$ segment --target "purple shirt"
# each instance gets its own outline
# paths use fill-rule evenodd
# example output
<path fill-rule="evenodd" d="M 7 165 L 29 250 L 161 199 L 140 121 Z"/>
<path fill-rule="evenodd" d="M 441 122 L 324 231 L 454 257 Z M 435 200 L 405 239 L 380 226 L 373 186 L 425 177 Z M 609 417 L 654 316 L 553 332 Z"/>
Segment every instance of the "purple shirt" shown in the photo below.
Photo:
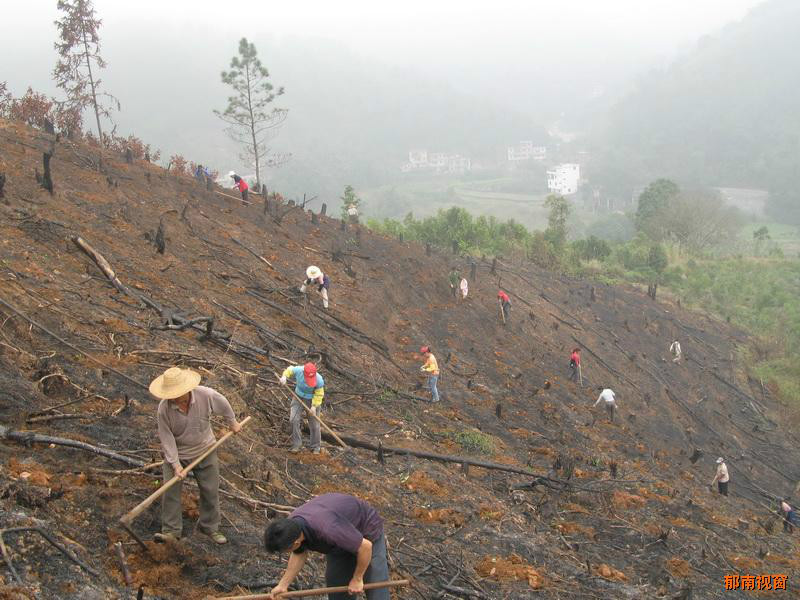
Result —
<path fill-rule="evenodd" d="M 339 549 L 356 555 L 364 538 L 375 543 L 383 534 L 383 520 L 369 504 L 353 496 L 339 493 L 327 493 L 314 498 L 293 511 L 288 517 L 298 521 L 302 528 L 305 540 L 297 552 L 301 553 L 310 550 L 327 554 Z"/>

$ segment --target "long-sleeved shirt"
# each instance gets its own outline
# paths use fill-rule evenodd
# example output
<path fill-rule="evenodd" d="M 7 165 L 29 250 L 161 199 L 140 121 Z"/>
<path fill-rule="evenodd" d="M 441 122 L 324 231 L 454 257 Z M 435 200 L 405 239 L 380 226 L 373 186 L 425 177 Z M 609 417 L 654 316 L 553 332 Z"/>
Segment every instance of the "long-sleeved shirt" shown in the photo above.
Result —
<path fill-rule="evenodd" d="M 356 555 L 364 538 L 375 543 L 384 534 L 383 521 L 374 508 L 364 501 L 349 495 L 338 493 L 326 493 L 312 499 L 293 511 L 288 518 L 295 520 L 300 524 L 305 538 L 300 548 L 294 552 L 300 553 L 311 550 L 327 554 L 337 550 L 341 550 Z"/>
<path fill-rule="evenodd" d="M 614 392 L 610 389 L 603 389 L 597 400 L 593 406 L 597 406 L 603 399 L 607 403 L 615 403 L 615 396 Z"/>
<path fill-rule="evenodd" d="M 679 341 L 675 341 L 671 344 L 670 348 L 670 352 L 671 352 L 676 356 L 680 356 L 681 354 L 681 347 Z"/>
<path fill-rule="evenodd" d="M 178 464 L 179 460 L 190 461 L 198 457 L 216 441 L 210 422 L 211 414 L 219 414 L 225 417 L 232 426 L 236 421 L 232 407 L 226 398 L 211 388 L 198 386 L 192 392 L 187 414 L 182 413 L 174 401 L 162 399 L 157 409 L 157 428 L 165 462 L 173 465 Z"/>
<path fill-rule="evenodd" d="M 421 369 L 433 375 L 439 375 L 438 363 L 435 357 L 432 353 L 429 353 L 428 357 L 425 363 Z"/>
<path fill-rule="evenodd" d="M 281 374 L 288 379 L 292 377 L 295 381 L 295 393 L 302 398 L 308 400 L 312 400 L 312 406 L 320 406 L 324 398 L 324 379 L 318 372 L 316 375 L 316 386 L 312 387 L 307 384 L 305 380 L 303 366 L 290 366 Z"/>
<path fill-rule="evenodd" d="M 504 292 L 502 290 L 498 292 L 498 299 L 504 304 L 511 304 L 510 299 L 508 295 Z"/>
<path fill-rule="evenodd" d="M 576 367 L 580 365 L 580 354 L 574 351 L 571 355 L 571 360 L 575 365 Z"/>
<path fill-rule="evenodd" d="M 729 476 L 727 467 L 725 462 L 718 464 L 715 476 L 711 483 L 712 486 L 715 482 L 726 483 L 729 481 Z"/>

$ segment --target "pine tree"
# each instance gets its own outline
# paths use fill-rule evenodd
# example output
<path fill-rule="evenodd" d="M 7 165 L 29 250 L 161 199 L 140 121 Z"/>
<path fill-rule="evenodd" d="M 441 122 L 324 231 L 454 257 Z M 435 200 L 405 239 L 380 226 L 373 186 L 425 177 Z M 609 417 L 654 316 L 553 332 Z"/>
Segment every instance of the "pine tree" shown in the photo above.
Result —
<path fill-rule="evenodd" d="M 73 110 L 81 111 L 90 106 L 95 112 L 99 142 L 103 144 L 103 134 L 101 124 L 101 116 L 110 118 L 110 108 L 100 101 L 104 98 L 119 110 L 119 101 L 109 93 L 100 91 L 101 80 L 97 78 L 93 65 L 97 71 L 106 67 L 106 63 L 100 55 L 100 43 L 98 31 L 102 22 L 96 15 L 91 0 L 58 0 L 57 9 L 63 12 L 63 17 L 55 22 L 59 33 L 59 40 L 54 45 L 60 57 L 53 72 L 53 76 L 58 86 L 66 92 L 67 98 L 66 104 Z"/>
<path fill-rule="evenodd" d="M 257 188 L 261 189 L 260 171 L 262 164 L 266 166 L 274 166 L 286 160 L 289 156 L 271 154 L 267 144 L 275 130 L 286 118 L 289 110 L 277 108 L 269 109 L 269 105 L 285 91 L 281 86 L 276 91 L 269 81 L 269 73 L 258 58 L 255 46 L 243 37 L 239 44 L 239 55 L 232 58 L 229 71 L 221 73 L 222 82 L 232 87 L 234 92 L 228 99 L 228 105 L 224 111 L 213 111 L 219 118 L 229 125 L 227 132 L 230 138 L 245 148 L 240 158 L 255 165 Z"/>

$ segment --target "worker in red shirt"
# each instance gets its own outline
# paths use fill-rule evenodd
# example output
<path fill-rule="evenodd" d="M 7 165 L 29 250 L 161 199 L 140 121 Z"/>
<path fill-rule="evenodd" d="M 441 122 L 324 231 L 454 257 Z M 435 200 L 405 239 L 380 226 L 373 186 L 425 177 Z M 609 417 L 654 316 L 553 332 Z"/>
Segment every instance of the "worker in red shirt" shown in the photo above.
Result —
<path fill-rule="evenodd" d="M 574 348 L 571 355 L 569 364 L 570 372 L 569 376 L 570 380 L 574 382 L 578 377 L 580 366 L 580 348 Z"/>
<path fill-rule="evenodd" d="M 504 326 L 509 320 L 510 318 L 510 312 L 511 302 L 509 297 L 503 290 L 499 290 L 497 296 L 499 302 L 501 306 L 503 321 Z"/>
<path fill-rule="evenodd" d="M 246 202 L 248 201 L 248 191 L 249 187 L 245 180 L 236 174 L 235 172 L 231 171 L 228 175 L 233 178 L 234 182 L 234 188 L 236 188 L 240 191 L 243 201 Z"/>

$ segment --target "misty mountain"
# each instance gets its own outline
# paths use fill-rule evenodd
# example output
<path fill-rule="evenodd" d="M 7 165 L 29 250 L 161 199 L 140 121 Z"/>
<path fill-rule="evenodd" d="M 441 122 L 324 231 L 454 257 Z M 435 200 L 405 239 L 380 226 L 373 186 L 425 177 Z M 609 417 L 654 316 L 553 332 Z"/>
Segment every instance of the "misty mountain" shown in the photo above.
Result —
<path fill-rule="evenodd" d="M 255 36 L 249 39 L 254 42 L 275 86 L 286 90 L 274 105 L 289 109 L 289 117 L 274 140 L 275 151 L 292 153 L 291 162 L 268 173 L 267 185 L 288 194 L 319 194 L 326 199 L 339 195 L 346 183 L 357 187 L 381 184 L 396 178 L 409 150 L 418 148 L 462 154 L 477 159 L 490 157 L 510 143 L 529 138 L 544 144 L 546 133 L 532 119 L 413 73 L 412 69 L 395 68 L 356 55 L 341 45 L 323 40 Z M 226 171 L 230 168 L 250 172 L 238 157 L 238 150 L 225 135 L 223 123 L 212 114 L 212 108 L 223 109 L 228 93 L 219 76 L 237 50 L 238 38 L 217 36 L 209 31 L 191 30 L 184 33 L 191 44 L 175 44 L 168 35 L 153 34 L 147 51 L 133 61 L 129 53 L 118 49 L 136 47 L 135 39 L 109 39 L 109 68 L 104 76 L 109 90 L 114 90 L 123 102 L 123 111 L 117 116 L 121 132 L 131 131 L 169 153 L 181 153 L 189 159 Z"/>
<path fill-rule="evenodd" d="M 800 24 L 800 4 L 793 0 L 771 0 L 755 8 L 740 22 L 730 25 L 715 36 L 703 38 L 694 50 L 665 70 L 651 72 L 641 79 L 633 92 L 611 109 L 592 137 L 593 160 L 589 175 L 617 193 L 662 176 L 694 185 L 777 188 L 786 186 L 800 174 L 800 58 L 797 35 Z"/>

